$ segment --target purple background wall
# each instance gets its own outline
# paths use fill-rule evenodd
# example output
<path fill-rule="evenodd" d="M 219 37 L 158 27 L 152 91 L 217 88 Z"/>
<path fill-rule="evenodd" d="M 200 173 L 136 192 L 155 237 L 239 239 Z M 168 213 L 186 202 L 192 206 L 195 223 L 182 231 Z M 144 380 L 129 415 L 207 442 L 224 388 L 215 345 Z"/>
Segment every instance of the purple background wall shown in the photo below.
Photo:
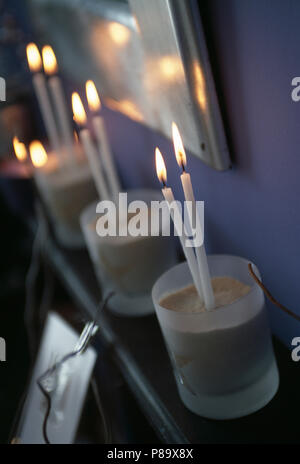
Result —
<path fill-rule="evenodd" d="M 214 253 L 229 253 L 244 256 L 255 262 L 260 269 L 266 285 L 282 303 L 299 313 L 300 277 L 300 105 L 291 100 L 291 79 L 300 74 L 300 0 L 208 0 L 201 3 L 217 82 L 234 163 L 232 169 L 224 172 L 217 172 L 207 167 L 195 157 L 189 156 L 188 165 L 198 199 L 204 199 L 206 208 L 205 238 L 208 251 Z M 154 147 L 159 144 L 167 163 L 169 183 L 178 197 L 182 197 L 178 170 L 170 142 L 121 116 L 106 110 L 106 116 L 109 133 L 124 185 L 128 187 L 149 186 L 158 187 L 154 166 Z M 272 326 L 275 333 L 289 345 L 293 336 L 300 335 L 300 325 L 271 304 L 268 305 Z"/>
<path fill-rule="evenodd" d="M 255 262 L 261 271 L 264 282 L 278 300 L 300 314 L 298 303 L 300 295 L 300 207 L 300 103 L 294 103 L 291 98 L 291 79 L 300 74 L 300 0 L 199 0 L 223 114 L 228 136 L 233 163 L 232 169 L 224 172 L 213 171 L 192 155 L 188 157 L 188 169 L 191 173 L 197 199 L 205 200 L 205 236 L 207 251 L 211 253 L 230 253 L 246 257 Z M 167 163 L 169 184 L 173 187 L 176 197 L 183 199 L 177 166 L 170 141 L 117 113 L 104 109 L 104 113 L 110 138 L 124 186 L 128 188 L 146 186 L 159 188 L 154 165 L 154 151 L 156 144 L 160 147 Z M 300 336 L 300 325 L 269 302 L 268 307 L 273 331 L 289 346 L 293 336 Z"/>

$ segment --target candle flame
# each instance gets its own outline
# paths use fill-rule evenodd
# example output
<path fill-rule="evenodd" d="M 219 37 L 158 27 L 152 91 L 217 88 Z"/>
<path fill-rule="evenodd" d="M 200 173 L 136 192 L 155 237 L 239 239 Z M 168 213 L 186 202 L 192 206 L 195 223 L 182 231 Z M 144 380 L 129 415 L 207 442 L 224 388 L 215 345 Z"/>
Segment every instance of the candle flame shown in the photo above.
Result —
<path fill-rule="evenodd" d="M 75 91 L 72 95 L 72 107 L 73 111 L 74 119 L 77 124 L 81 126 L 85 125 L 87 121 L 85 110 L 80 97 L 78 93 L 76 92 Z"/>
<path fill-rule="evenodd" d="M 16 157 L 21 162 L 25 161 L 27 157 L 27 151 L 24 143 L 20 142 L 18 138 L 15 136 L 13 139 L 13 145 Z"/>
<path fill-rule="evenodd" d="M 101 107 L 101 102 L 95 85 L 93 81 L 90 80 L 86 82 L 86 94 L 88 102 L 89 108 L 91 111 L 98 112 Z"/>
<path fill-rule="evenodd" d="M 159 181 L 165 184 L 167 180 L 167 173 L 165 163 L 161 153 L 158 147 L 156 147 L 155 151 L 155 155 L 156 171 Z"/>
<path fill-rule="evenodd" d="M 117 22 L 110 22 L 108 26 L 109 30 L 109 33 L 112 39 L 116 44 L 121 46 L 125 45 L 128 41 L 130 37 L 130 30 L 125 26 L 124 25 Z"/>
<path fill-rule="evenodd" d="M 40 141 L 36 140 L 35 140 L 30 143 L 29 147 L 30 155 L 32 162 L 34 166 L 39 168 L 46 164 L 48 157 L 46 152 L 45 149 Z"/>
<path fill-rule="evenodd" d="M 175 122 L 172 122 L 172 132 L 174 148 L 178 165 L 184 168 L 186 164 L 186 156 L 185 151 L 181 137 L 177 126 Z"/>
<path fill-rule="evenodd" d="M 29 43 L 26 48 L 27 59 L 29 67 L 31 72 L 37 72 L 41 70 L 42 66 L 42 62 L 41 58 L 40 53 L 35 43 Z"/>
<path fill-rule="evenodd" d="M 58 69 L 56 57 L 53 50 L 51 46 L 47 45 L 43 47 L 42 51 L 43 63 L 46 74 L 51 75 L 56 74 Z"/>

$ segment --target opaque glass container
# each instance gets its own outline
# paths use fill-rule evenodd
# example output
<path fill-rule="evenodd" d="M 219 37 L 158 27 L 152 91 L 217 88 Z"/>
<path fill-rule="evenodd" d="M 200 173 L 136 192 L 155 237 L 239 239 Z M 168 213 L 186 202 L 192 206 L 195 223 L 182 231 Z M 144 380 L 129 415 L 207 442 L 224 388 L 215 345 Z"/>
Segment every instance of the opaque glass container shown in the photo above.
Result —
<path fill-rule="evenodd" d="M 160 305 L 161 300 L 167 295 L 192 284 L 192 278 L 186 262 L 177 265 L 162 275 L 154 285 L 152 295 L 157 315 L 173 366 L 179 394 L 184 404 L 192 411 L 207 418 L 218 419 L 230 419 L 244 416 L 260 409 L 272 399 L 278 389 L 279 377 L 270 334 L 262 290 L 253 280 L 248 271 L 248 261 L 239 257 L 223 255 L 208 256 L 208 263 L 212 277 L 230 276 L 251 287 L 250 292 L 233 303 L 210 311 L 194 313 L 178 312 L 171 309 L 166 309 Z M 253 265 L 255 272 L 259 275 L 257 268 Z"/>
<path fill-rule="evenodd" d="M 96 202 L 84 209 L 80 219 L 88 250 L 93 263 L 97 277 L 103 292 L 113 290 L 117 293 L 109 300 L 109 308 L 114 312 L 128 316 L 136 316 L 150 314 L 154 311 L 151 295 L 152 286 L 162 271 L 166 270 L 176 262 L 176 252 L 174 240 L 168 236 L 144 236 L 134 237 L 130 236 L 100 237 L 96 231 L 96 223 L 100 215 L 96 213 Z M 153 201 L 163 201 L 161 191 L 140 189 L 127 192 L 127 201 L 142 200 L 148 205 Z M 163 218 L 161 230 L 167 227 L 168 218 Z"/>
<path fill-rule="evenodd" d="M 70 247 L 84 247 L 84 239 L 81 231 L 79 218 L 82 211 L 86 205 L 97 198 L 97 194 L 91 174 L 89 165 L 85 159 L 59 167 L 55 158 L 50 156 L 46 165 L 39 169 L 35 169 L 35 180 L 40 193 L 47 207 L 52 220 L 55 233 L 58 240 L 63 246 Z"/>

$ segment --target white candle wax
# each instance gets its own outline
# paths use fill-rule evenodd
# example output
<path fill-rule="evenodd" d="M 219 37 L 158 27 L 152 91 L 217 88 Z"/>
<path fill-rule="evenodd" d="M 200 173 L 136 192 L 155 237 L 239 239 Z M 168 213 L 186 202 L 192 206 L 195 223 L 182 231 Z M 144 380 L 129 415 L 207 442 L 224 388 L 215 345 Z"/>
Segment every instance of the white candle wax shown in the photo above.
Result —
<path fill-rule="evenodd" d="M 120 191 L 120 184 L 118 176 L 115 167 L 112 154 L 107 136 L 103 118 L 99 116 L 93 116 L 93 123 L 98 144 L 99 150 L 107 176 L 113 198 L 117 198 L 118 194 Z"/>
<path fill-rule="evenodd" d="M 68 161 L 74 162 L 73 145 L 73 133 L 71 127 L 70 120 L 66 105 L 65 96 L 63 90 L 61 81 L 58 76 L 54 76 L 49 78 L 48 84 L 49 84 L 58 116 L 62 132 L 63 140 L 64 144 L 66 147 L 68 155 Z"/>
<path fill-rule="evenodd" d="M 210 274 L 207 261 L 207 258 L 204 245 L 196 247 L 195 246 L 195 250 L 198 264 L 201 283 L 201 287 L 203 291 L 203 296 L 205 304 L 207 310 L 211 310 L 215 307 L 215 303 Z M 199 215 L 196 204 L 193 190 L 190 175 L 185 172 L 181 175 L 181 180 L 183 188 L 186 201 L 191 201 L 193 206 L 192 210 L 188 209 L 189 218 L 191 227 L 193 223 L 193 213 Z M 203 231 L 201 231 L 202 235 L 203 237 Z M 199 219 L 199 225 L 200 223 L 200 217 Z"/>
<path fill-rule="evenodd" d="M 33 77 L 33 83 L 41 111 L 52 150 L 59 156 L 61 157 L 59 136 L 58 133 L 53 113 L 49 97 L 46 86 L 46 83 L 44 75 L 40 73 L 36 73 Z"/>
<path fill-rule="evenodd" d="M 198 268 L 197 263 L 193 249 L 191 247 L 187 247 L 185 242 L 188 238 L 185 233 L 184 225 L 181 218 L 181 214 L 178 208 L 171 188 L 165 186 L 162 190 L 163 195 L 168 204 L 170 212 L 171 217 L 174 223 L 175 228 L 180 239 L 183 250 L 185 256 L 196 288 L 201 301 L 203 297 L 201 282 L 200 283 Z M 169 207 L 172 203 L 177 210 L 176 213 L 176 219 L 178 216 L 178 220 L 181 221 L 181 225 L 174 220 L 175 212 Z"/>
<path fill-rule="evenodd" d="M 88 129 L 82 129 L 80 132 L 80 139 L 89 162 L 91 170 L 98 193 L 101 200 L 105 200 L 109 199 L 109 194 L 105 180 L 103 174 L 102 168 L 100 162 L 99 155 L 96 150 L 92 141 L 90 133 Z"/>

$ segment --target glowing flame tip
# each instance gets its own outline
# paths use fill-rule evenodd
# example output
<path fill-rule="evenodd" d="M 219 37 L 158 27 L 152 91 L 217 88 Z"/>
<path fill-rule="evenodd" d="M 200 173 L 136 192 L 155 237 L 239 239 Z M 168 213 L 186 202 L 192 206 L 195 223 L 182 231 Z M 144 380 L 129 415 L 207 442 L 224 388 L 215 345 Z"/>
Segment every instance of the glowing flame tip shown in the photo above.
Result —
<path fill-rule="evenodd" d="M 172 122 L 172 134 L 175 153 L 177 162 L 179 166 L 181 166 L 184 170 L 184 168 L 186 164 L 186 155 L 181 136 L 180 135 L 178 128 L 175 122 Z"/>
<path fill-rule="evenodd" d="M 38 72 L 41 70 L 42 66 L 42 62 L 39 50 L 35 43 L 29 43 L 26 48 L 27 59 L 29 67 L 31 72 Z"/>
<path fill-rule="evenodd" d="M 83 104 L 79 95 L 76 91 L 72 95 L 72 106 L 74 118 L 75 121 L 78 125 L 83 126 L 86 124 L 87 120 L 85 110 Z"/>
<path fill-rule="evenodd" d="M 155 156 L 156 170 L 157 176 L 160 182 L 162 182 L 165 186 L 167 179 L 167 173 L 165 164 L 161 153 L 158 147 L 156 147 L 155 152 Z"/>
<path fill-rule="evenodd" d="M 101 107 L 101 103 L 100 98 L 95 85 L 93 81 L 89 80 L 86 83 L 86 94 L 88 102 L 89 108 L 90 110 L 95 112 L 99 111 Z"/>
<path fill-rule="evenodd" d="M 13 139 L 13 145 L 16 157 L 21 162 L 25 161 L 27 157 L 27 151 L 24 143 L 20 142 L 18 138 L 18 137 L 15 136 Z"/>
<path fill-rule="evenodd" d="M 45 149 L 40 141 L 36 140 L 35 140 L 30 143 L 29 147 L 30 155 L 33 165 L 37 168 L 39 168 L 43 166 L 47 163 L 48 157 L 46 152 Z"/>
<path fill-rule="evenodd" d="M 43 63 L 46 74 L 51 75 L 55 74 L 58 70 L 56 57 L 52 48 L 50 45 L 47 45 L 43 47 L 42 51 Z"/>

